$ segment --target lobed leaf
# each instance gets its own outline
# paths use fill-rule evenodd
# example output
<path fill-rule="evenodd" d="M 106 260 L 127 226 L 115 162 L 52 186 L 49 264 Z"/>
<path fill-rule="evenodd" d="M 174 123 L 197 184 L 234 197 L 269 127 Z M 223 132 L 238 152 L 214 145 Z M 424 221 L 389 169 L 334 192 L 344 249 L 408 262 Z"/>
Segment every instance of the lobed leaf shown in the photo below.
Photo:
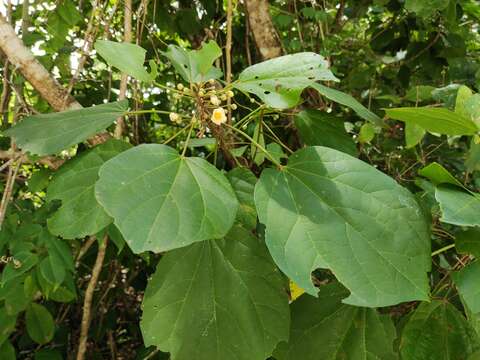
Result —
<path fill-rule="evenodd" d="M 212 65 L 215 60 L 222 55 L 222 51 L 215 41 L 210 41 L 202 45 L 200 50 L 186 50 L 178 46 L 173 45 L 169 45 L 167 51 L 163 53 L 172 63 L 177 73 L 181 75 L 183 79 L 189 83 L 205 82 L 211 79 L 216 79 L 220 78 L 222 74 L 221 70 Z"/>
<path fill-rule="evenodd" d="M 321 287 L 318 299 L 307 295 L 300 296 L 291 306 L 291 318 L 290 338 L 288 342 L 279 344 L 274 355 L 277 360 L 305 360 L 370 359 L 394 360 L 399 357 L 393 352 L 393 345 L 396 335 L 394 324 L 388 315 L 381 315 L 374 309 L 364 308 L 345 305 L 340 300 L 349 293 L 337 283 L 332 283 Z"/>
<path fill-rule="evenodd" d="M 400 344 L 400 351 L 402 360 L 427 360 L 434 359 L 438 360 L 461 359 L 467 358 L 471 354 L 480 348 L 480 343 L 477 335 L 465 318 L 454 306 L 445 301 L 435 300 L 429 303 L 422 303 L 413 313 L 409 318 L 403 329 Z"/>
<path fill-rule="evenodd" d="M 264 170 L 255 188 L 255 201 L 260 222 L 266 225 L 266 243 L 276 263 L 285 274 L 310 294 L 315 295 L 317 291 L 311 282 L 311 272 L 318 268 L 329 268 L 341 283 L 352 293 L 343 301 L 351 305 L 374 307 L 391 305 L 406 301 L 419 300 L 428 300 L 429 288 L 427 274 L 430 268 L 430 247 L 429 226 L 413 196 L 389 177 L 367 164 L 342 152 L 324 147 L 310 147 L 298 151 L 291 156 L 287 166 L 281 171 L 270 169 Z"/>
<path fill-rule="evenodd" d="M 283 279 L 271 260 L 264 246 L 248 231 L 236 225 L 224 239 L 200 242 L 168 253 L 159 262 L 155 275 L 149 282 L 144 299 L 141 326 L 146 346 L 154 345 L 163 351 L 170 351 L 172 360 L 221 360 L 233 358 L 240 360 L 263 360 L 269 357 L 277 343 L 288 339 L 289 316 L 288 301 Z"/>

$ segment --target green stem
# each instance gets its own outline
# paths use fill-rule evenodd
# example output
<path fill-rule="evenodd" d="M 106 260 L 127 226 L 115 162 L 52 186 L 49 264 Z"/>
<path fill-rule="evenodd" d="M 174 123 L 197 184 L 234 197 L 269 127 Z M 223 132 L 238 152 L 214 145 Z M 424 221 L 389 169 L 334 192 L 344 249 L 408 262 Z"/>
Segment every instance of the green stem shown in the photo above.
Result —
<path fill-rule="evenodd" d="M 172 141 L 173 140 L 177 137 L 187 129 L 189 125 L 187 125 L 173 135 L 164 142 L 162 143 L 165 145 Z"/>
<path fill-rule="evenodd" d="M 274 140 L 291 154 L 294 152 L 282 142 L 278 137 L 265 122 L 262 121 L 264 126 L 265 126 L 268 131 L 272 134 Z"/>
<path fill-rule="evenodd" d="M 190 125 L 190 127 L 188 135 L 182 152 L 182 158 L 185 155 L 191 135 L 194 126 L 194 122 L 192 121 Z"/>
<path fill-rule="evenodd" d="M 129 111 L 124 115 L 136 115 L 140 114 L 157 113 L 165 114 L 169 114 L 172 112 L 159 110 L 153 109 L 149 109 L 147 110 L 139 110 Z"/>
<path fill-rule="evenodd" d="M 272 163 L 274 163 L 279 169 L 283 168 L 283 166 L 273 158 L 273 157 L 263 146 L 258 143 L 251 137 L 247 134 L 241 130 L 234 127 L 230 125 L 225 123 L 224 125 L 233 130 L 237 132 L 246 138 L 266 155 Z"/>
<path fill-rule="evenodd" d="M 432 258 L 433 257 L 452 248 L 455 247 L 455 244 L 450 244 L 448 245 L 443 247 L 431 253 Z"/>

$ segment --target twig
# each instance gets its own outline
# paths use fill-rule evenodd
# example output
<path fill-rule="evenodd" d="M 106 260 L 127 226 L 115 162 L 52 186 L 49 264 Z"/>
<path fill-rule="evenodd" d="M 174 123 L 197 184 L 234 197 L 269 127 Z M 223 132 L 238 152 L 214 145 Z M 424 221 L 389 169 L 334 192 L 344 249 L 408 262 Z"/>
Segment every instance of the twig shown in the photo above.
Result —
<path fill-rule="evenodd" d="M 92 271 L 91 278 L 86 289 L 83 307 L 83 312 L 81 326 L 81 332 L 79 342 L 77 355 L 76 360 L 84 360 L 87 347 L 88 333 L 90 324 L 91 316 L 91 312 L 93 297 L 94 292 L 102 269 L 106 251 L 108 243 L 108 236 L 106 235 L 103 240 L 99 247 L 96 260 Z"/>
<path fill-rule="evenodd" d="M 125 0 L 124 7 L 124 43 L 132 43 L 132 0 Z M 126 97 L 128 75 L 122 71 L 121 77 L 119 97 L 117 98 L 120 100 L 124 100 Z M 118 117 L 114 133 L 114 138 L 120 139 L 125 129 L 125 121 L 124 117 Z"/>
<path fill-rule="evenodd" d="M 21 164 L 21 158 L 18 162 L 14 168 L 10 166 L 8 175 L 5 186 L 4 191 L 0 205 L 0 229 L 1 229 L 5 217 L 9 202 L 11 198 L 13 187 L 15 183 L 15 179 Z"/>
<path fill-rule="evenodd" d="M 96 237 L 91 235 L 79 250 L 77 255 L 76 258 L 76 265 L 74 266 L 78 267 L 80 263 L 81 258 L 83 257 L 91 246 L 96 241 Z"/>
<path fill-rule="evenodd" d="M 82 71 L 86 62 L 87 58 L 89 54 L 94 41 L 93 41 L 98 30 L 98 24 L 94 28 L 95 21 L 95 17 L 97 13 L 98 1 L 94 1 L 93 7 L 91 11 L 91 14 L 85 34 L 83 46 L 81 52 L 81 56 L 78 62 L 78 65 L 73 76 L 70 80 L 66 93 L 67 94 L 66 98 L 70 94 Z"/>
<path fill-rule="evenodd" d="M 226 62 L 226 83 L 227 87 L 231 82 L 232 70 L 231 58 L 232 38 L 232 18 L 233 14 L 232 5 L 232 0 L 228 0 L 227 7 L 227 34 L 225 50 Z M 231 115 L 231 108 L 230 110 L 231 103 L 231 99 L 229 96 L 227 99 L 227 107 L 228 111 L 227 112 L 228 122 L 230 125 L 232 120 Z"/>

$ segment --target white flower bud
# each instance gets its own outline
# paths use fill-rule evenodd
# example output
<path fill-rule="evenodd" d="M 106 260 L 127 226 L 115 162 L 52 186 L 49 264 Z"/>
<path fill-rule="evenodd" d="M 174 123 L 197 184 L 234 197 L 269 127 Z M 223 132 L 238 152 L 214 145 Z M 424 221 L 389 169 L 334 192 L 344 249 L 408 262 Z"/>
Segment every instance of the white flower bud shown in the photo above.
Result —
<path fill-rule="evenodd" d="M 227 96 L 230 98 L 234 97 L 234 92 L 230 90 L 227 91 Z"/>
<path fill-rule="evenodd" d="M 184 85 L 180 83 L 178 84 L 177 85 L 177 89 L 181 91 L 184 89 Z"/>
<path fill-rule="evenodd" d="M 215 83 L 215 80 L 213 79 L 209 79 L 208 82 L 212 85 L 216 84 Z"/>
<path fill-rule="evenodd" d="M 216 95 L 212 95 L 210 98 L 210 100 L 211 104 L 215 106 L 219 106 L 221 103 L 221 102 Z"/>
<path fill-rule="evenodd" d="M 180 118 L 179 114 L 173 112 L 172 111 L 169 115 L 170 120 L 173 122 L 178 122 Z"/>
<path fill-rule="evenodd" d="M 231 108 L 232 110 L 236 110 L 237 109 L 237 105 L 234 103 L 235 104 L 231 104 Z"/>
<path fill-rule="evenodd" d="M 224 101 L 228 100 L 227 99 L 227 96 L 224 94 L 221 95 L 221 100 Z"/>
<path fill-rule="evenodd" d="M 203 97 L 205 94 L 204 89 L 203 91 L 202 89 L 198 91 L 198 95 L 201 97 Z"/>

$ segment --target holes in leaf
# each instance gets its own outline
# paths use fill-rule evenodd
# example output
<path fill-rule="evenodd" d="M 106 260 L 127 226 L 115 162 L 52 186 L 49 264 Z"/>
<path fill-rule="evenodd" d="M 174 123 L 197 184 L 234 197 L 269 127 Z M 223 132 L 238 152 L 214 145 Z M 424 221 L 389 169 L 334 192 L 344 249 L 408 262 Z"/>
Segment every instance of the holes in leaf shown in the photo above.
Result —
<path fill-rule="evenodd" d="M 259 76 L 257 75 L 253 78 L 256 80 L 260 79 L 259 78 Z"/>
<path fill-rule="evenodd" d="M 183 64 L 184 68 L 187 69 L 189 67 L 185 64 Z"/>
<path fill-rule="evenodd" d="M 315 77 L 313 76 L 308 77 L 309 80 L 315 80 Z"/>
<path fill-rule="evenodd" d="M 270 91 L 264 91 L 264 94 L 267 95 L 271 93 Z"/>

